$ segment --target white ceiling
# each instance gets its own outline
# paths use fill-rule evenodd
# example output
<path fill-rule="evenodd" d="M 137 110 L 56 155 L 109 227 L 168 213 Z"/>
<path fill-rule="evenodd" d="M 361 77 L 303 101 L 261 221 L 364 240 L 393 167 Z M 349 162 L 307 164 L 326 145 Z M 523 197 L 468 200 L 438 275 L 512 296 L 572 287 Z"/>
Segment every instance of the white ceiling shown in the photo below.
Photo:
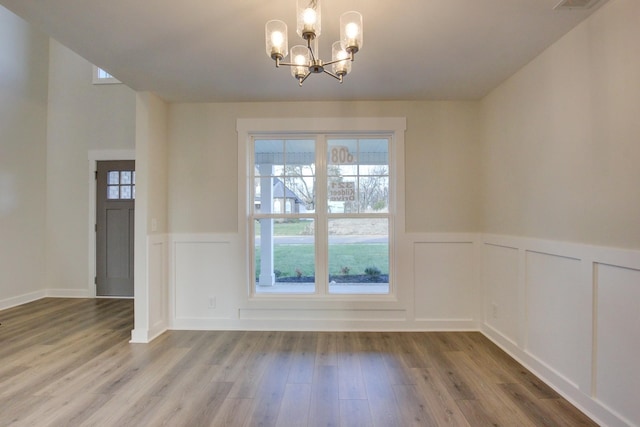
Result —
<path fill-rule="evenodd" d="M 289 25 L 289 45 L 301 44 L 295 32 L 295 0 L 285 0 L 0 0 L 1 4 L 90 61 L 106 70 L 135 90 L 154 92 L 169 101 L 287 101 L 310 100 L 464 100 L 481 98 L 607 1 L 602 0 L 588 10 L 554 10 L 557 0 L 323 0 L 320 58 L 330 57 L 330 45 L 339 38 L 338 16 L 345 11 L 358 10 L 364 15 L 364 47 L 356 56 L 352 71 L 342 85 L 327 75 L 313 75 L 299 88 L 287 67 L 276 69 L 264 48 L 264 23 L 270 19 L 282 19 Z"/>

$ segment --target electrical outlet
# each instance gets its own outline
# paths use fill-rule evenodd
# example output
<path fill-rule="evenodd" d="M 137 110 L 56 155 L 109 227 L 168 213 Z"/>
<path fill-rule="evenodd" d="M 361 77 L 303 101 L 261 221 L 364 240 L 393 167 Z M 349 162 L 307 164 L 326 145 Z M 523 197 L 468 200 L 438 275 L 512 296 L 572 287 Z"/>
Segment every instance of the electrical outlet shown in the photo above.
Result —
<path fill-rule="evenodd" d="M 210 296 L 208 300 L 208 308 L 212 309 L 216 307 L 216 300 L 215 296 Z"/>
<path fill-rule="evenodd" d="M 498 306 L 496 303 L 492 303 L 491 306 L 492 318 L 497 319 L 498 317 Z"/>

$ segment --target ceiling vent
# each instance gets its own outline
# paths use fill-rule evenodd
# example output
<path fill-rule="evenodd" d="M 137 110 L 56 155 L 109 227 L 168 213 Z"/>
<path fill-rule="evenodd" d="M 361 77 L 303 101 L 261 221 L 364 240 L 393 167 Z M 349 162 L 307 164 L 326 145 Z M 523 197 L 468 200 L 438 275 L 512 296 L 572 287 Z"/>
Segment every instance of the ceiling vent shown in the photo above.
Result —
<path fill-rule="evenodd" d="M 560 10 L 581 9 L 589 9 L 601 0 L 563 0 L 553 8 L 556 10 Z"/>

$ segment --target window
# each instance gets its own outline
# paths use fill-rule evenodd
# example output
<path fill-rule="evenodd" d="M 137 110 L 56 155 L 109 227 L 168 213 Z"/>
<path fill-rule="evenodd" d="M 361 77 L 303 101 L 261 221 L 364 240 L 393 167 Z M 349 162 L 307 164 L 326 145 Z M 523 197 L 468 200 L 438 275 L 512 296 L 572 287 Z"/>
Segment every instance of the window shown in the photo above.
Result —
<path fill-rule="evenodd" d="M 117 84 L 122 83 L 104 70 L 94 65 L 93 68 L 93 84 Z"/>
<path fill-rule="evenodd" d="M 107 171 L 107 199 L 112 200 L 126 200 L 135 199 L 135 171 Z"/>
<path fill-rule="evenodd" d="M 391 135 L 350 134 L 338 136 L 327 134 L 298 136 L 266 137 L 254 136 L 251 140 L 251 211 L 249 215 L 253 253 L 252 274 L 255 279 L 254 294 L 390 294 L 390 239 L 393 228 L 392 187 L 393 176 L 390 164 Z"/>

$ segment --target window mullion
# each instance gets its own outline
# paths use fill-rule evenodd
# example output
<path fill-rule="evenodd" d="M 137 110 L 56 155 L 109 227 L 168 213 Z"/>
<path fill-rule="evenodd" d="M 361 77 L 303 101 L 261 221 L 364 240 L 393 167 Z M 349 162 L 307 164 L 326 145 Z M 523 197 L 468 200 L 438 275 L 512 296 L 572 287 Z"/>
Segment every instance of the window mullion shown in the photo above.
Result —
<path fill-rule="evenodd" d="M 327 192 L 327 174 L 326 167 L 327 163 L 326 154 L 326 135 L 317 135 L 316 142 L 316 200 L 315 221 L 316 225 L 315 229 L 316 253 L 316 285 L 318 294 L 328 294 L 328 249 Z"/>

